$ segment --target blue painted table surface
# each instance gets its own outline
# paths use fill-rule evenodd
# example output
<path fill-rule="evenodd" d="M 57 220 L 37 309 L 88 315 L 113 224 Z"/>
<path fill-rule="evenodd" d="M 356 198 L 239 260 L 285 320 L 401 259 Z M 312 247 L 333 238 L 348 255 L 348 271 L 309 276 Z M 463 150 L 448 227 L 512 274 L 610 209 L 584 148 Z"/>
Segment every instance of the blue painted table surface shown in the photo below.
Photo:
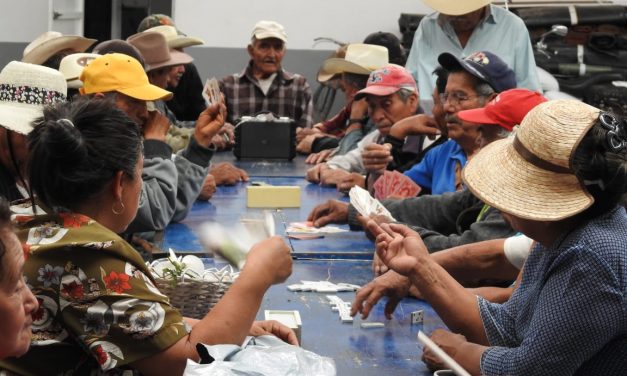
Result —
<path fill-rule="evenodd" d="M 262 209 L 246 208 L 246 186 L 251 183 L 239 183 L 234 186 L 224 186 L 218 187 L 216 192 L 209 202 L 196 202 L 183 222 L 170 224 L 166 229 L 161 247 L 164 251 L 171 248 L 178 252 L 200 253 L 204 252 L 195 232 L 201 224 L 207 221 L 215 221 L 227 226 L 238 222 L 241 217 L 247 213 L 257 213 Z M 362 231 L 349 231 L 344 233 L 328 235 L 323 238 L 308 240 L 291 240 L 295 257 L 306 258 L 352 258 L 371 259 L 374 248 L 373 242 L 368 239 Z M 251 177 L 251 182 L 261 182 L 274 185 L 295 185 L 301 187 L 301 208 L 282 208 L 283 216 L 275 215 L 275 227 L 278 235 L 285 235 L 285 228 L 281 218 L 286 218 L 287 223 L 305 221 L 308 215 L 315 206 L 330 199 L 348 200 L 347 196 L 340 193 L 334 188 L 324 187 L 309 183 L 302 177 Z M 348 225 L 337 225 L 342 228 L 348 229 Z"/>
<path fill-rule="evenodd" d="M 300 283 L 300 280 L 342 282 L 363 285 L 373 278 L 369 261 L 361 260 L 294 260 L 292 274 L 284 284 L 272 286 L 266 293 L 257 316 L 259 320 L 264 320 L 264 310 L 298 310 L 302 320 L 301 337 L 302 347 L 321 355 L 333 358 L 336 364 L 337 375 L 432 375 L 420 359 L 422 355 L 422 345 L 417 339 L 417 334 L 420 329 L 427 334 L 438 328 L 446 328 L 429 304 L 420 300 L 408 298 L 401 301 L 395 311 L 392 320 L 387 320 L 384 315 L 385 298 L 377 304 L 368 318 L 362 321 L 360 317 L 355 317 L 353 323 L 342 323 L 337 312 L 332 310 L 326 296 L 330 293 L 300 292 L 292 292 L 287 289 L 287 285 Z M 424 320 L 422 324 L 411 325 L 411 311 L 424 310 Z M 360 328 L 360 322 L 381 322 L 386 325 L 382 328 Z M 345 301 L 353 302 L 355 292 L 340 292 L 335 294 Z M 207 266 L 213 266 L 211 259 L 204 259 Z"/>

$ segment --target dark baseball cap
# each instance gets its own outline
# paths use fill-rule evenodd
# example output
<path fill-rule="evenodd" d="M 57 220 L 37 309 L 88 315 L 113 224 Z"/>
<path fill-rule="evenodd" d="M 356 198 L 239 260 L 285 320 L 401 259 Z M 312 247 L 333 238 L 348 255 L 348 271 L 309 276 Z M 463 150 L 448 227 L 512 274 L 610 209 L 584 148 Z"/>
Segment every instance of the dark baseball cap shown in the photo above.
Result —
<path fill-rule="evenodd" d="M 503 60 L 493 53 L 486 51 L 480 51 L 472 54 L 462 59 L 458 58 L 450 53 L 443 53 L 438 56 L 438 61 L 443 68 L 449 71 L 461 69 L 487 83 L 497 92 L 500 92 L 517 87 L 515 74 L 512 70 Z"/>

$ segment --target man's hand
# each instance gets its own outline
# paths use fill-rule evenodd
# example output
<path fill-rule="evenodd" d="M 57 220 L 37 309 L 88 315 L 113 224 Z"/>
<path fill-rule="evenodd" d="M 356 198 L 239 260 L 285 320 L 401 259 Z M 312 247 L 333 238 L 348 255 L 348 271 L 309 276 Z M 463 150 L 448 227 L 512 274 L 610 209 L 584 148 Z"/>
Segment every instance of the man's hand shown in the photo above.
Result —
<path fill-rule="evenodd" d="M 237 168 L 231 164 L 226 162 L 222 162 L 212 166 L 209 172 L 215 179 L 215 184 L 219 186 L 220 185 L 233 185 L 241 181 L 248 181 L 249 179 L 248 175 L 244 170 Z"/>
<path fill-rule="evenodd" d="M 200 146 L 207 148 L 210 146 L 213 138 L 220 130 L 225 123 L 226 107 L 223 100 L 220 102 L 207 107 L 203 112 L 201 112 L 196 122 L 195 127 L 194 137 Z"/>
<path fill-rule="evenodd" d="M 223 150 L 231 148 L 235 144 L 234 127 L 231 123 L 225 123 L 218 133 L 213 137 L 211 143 L 219 150 Z"/>
<path fill-rule="evenodd" d="M 384 312 L 387 318 L 391 319 L 394 311 L 399 302 L 408 295 L 408 290 L 411 284 L 409 279 L 392 271 L 390 271 L 376 278 L 366 285 L 359 289 L 351 306 L 351 316 L 355 316 L 358 312 L 362 314 L 362 318 L 366 319 L 374 306 L 384 296 L 388 297 Z"/>
<path fill-rule="evenodd" d="M 308 156 L 305 161 L 305 163 L 309 164 L 313 164 L 317 165 L 322 163 L 326 161 L 332 153 L 333 153 L 334 149 L 326 149 L 317 153 L 313 153 Z"/>
<path fill-rule="evenodd" d="M 412 273 L 414 269 L 425 257 L 429 257 L 428 251 L 419 235 L 404 225 L 396 224 L 378 224 L 372 220 L 368 222 L 368 228 L 376 237 L 376 251 L 383 263 L 393 270 L 402 275 L 408 276 Z"/>
<path fill-rule="evenodd" d="M 336 186 L 343 180 L 349 177 L 350 173 L 344 170 L 340 169 L 333 169 L 329 168 L 321 171 L 320 176 L 320 184 L 328 186 Z"/>
<path fill-rule="evenodd" d="M 352 187 L 357 186 L 364 188 L 366 187 L 365 180 L 365 176 L 358 173 L 350 173 L 337 183 L 337 189 L 342 192 L 348 192 Z"/>
<path fill-rule="evenodd" d="M 370 172 L 379 174 L 383 173 L 386 169 L 388 164 L 394 159 L 391 154 L 392 144 L 385 144 L 381 145 L 373 143 L 365 146 L 362 154 L 362 158 L 364 165 L 365 169 Z"/>
<path fill-rule="evenodd" d="M 348 204 L 335 200 L 328 200 L 326 203 L 316 206 L 308 216 L 307 221 L 312 221 L 315 227 L 321 227 L 329 223 L 345 223 L 348 219 Z"/>
<path fill-rule="evenodd" d="M 306 176 L 306 180 L 312 183 L 316 183 L 317 184 L 321 182 L 321 176 L 322 172 L 330 168 L 325 164 L 319 164 L 307 170 Z"/>
<path fill-rule="evenodd" d="M 311 134 L 306 136 L 299 141 L 296 147 L 296 151 L 303 154 L 307 154 L 311 153 L 313 144 L 316 139 L 324 136 L 323 134 L 319 133 L 314 133 L 316 134 Z"/>
<path fill-rule="evenodd" d="M 453 333 L 443 329 L 436 329 L 429 338 L 450 356 L 454 358 L 457 353 L 460 349 L 468 340 L 462 335 Z M 434 354 L 426 345 L 423 350 L 422 360 L 428 367 L 432 371 L 447 368 L 446 364 L 441 361 L 439 357 Z"/>
<path fill-rule="evenodd" d="M 273 335 L 277 337 L 287 343 L 292 345 L 299 346 L 299 344 L 296 335 L 293 330 L 275 320 L 268 320 L 264 321 L 256 321 L 252 324 L 249 335 L 254 336 L 269 335 L 267 334 Z"/>
<path fill-rule="evenodd" d="M 319 130 L 317 126 L 321 124 L 320 123 L 313 126 L 315 127 L 312 128 L 306 128 L 298 127 L 296 130 L 296 140 L 299 144 L 305 137 L 319 133 L 321 133 L 320 128 Z"/>
<path fill-rule="evenodd" d="M 210 174 L 207 174 L 200 192 L 199 195 L 197 199 L 202 201 L 206 201 L 210 199 L 212 197 L 216 190 L 216 182 L 214 176 Z"/>
<path fill-rule="evenodd" d="M 142 129 L 143 135 L 145 140 L 151 139 L 160 141 L 165 142 L 168 131 L 170 127 L 170 122 L 168 118 L 163 115 L 158 111 L 148 111 L 148 117 Z"/>
<path fill-rule="evenodd" d="M 441 133 L 437 127 L 437 123 L 433 118 L 423 114 L 419 115 L 415 115 L 401 120 L 394 124 L 390 130 L 390 135 L 395 138 L 402 140 L 409 135 L 427 135 L 431 140 Z"/>
<path fill-rule="evenodd" d="M 388 272 L 388 268 L 379 257 L 377 253 L 375 252 L 373 256 L 372 268 L 374 276 L 377 277 L 382 275 Z"/>

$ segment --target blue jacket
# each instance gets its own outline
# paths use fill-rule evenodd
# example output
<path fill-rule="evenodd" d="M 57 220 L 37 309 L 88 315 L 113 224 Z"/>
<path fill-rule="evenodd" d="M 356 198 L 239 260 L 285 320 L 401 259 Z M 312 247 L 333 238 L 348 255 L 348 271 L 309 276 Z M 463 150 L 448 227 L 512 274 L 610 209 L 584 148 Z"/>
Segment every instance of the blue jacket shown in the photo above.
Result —
<path fill-rule="evenodd" d="M 468 160 L 462 148 L 452 139 L 428 151 L 420 163 L 415 165 L 410 169 L 403 173 L 410 178 L 424 189 L 430 190 L 432 194 L 442 194 L 448 192 L 453 192 L 456 190 L 455 183 L 455 168 L 458 161 L 463 168 Z"/>

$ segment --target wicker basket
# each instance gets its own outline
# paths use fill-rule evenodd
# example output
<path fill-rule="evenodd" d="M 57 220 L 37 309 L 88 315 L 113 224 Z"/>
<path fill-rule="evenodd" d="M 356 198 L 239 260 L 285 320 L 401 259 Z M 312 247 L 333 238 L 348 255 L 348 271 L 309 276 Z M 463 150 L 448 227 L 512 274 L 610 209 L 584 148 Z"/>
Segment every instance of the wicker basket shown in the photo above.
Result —
<path fill-rule="evenodd" d="M 181 312 L 183 316 L 198 319 L 203 318 L 221 298 L 233 282 L 220 281 L 216 282 L 202 280 L 188 279 L 179 281 L 175 281 L 156 278 L 157 286 L 162 293 L 169 297 L 171 304 Z"/>
<path fill-rule="evenodd" d="M 183 268 L 180 258 L 172 257 L 171 258 L 155 260 L 149 265 L 156 282 L 157 288 L 170 299 L 170 303 L 181 312 L 183 316 L 193 318 L 200 319 L 204 317 L 222 297 L 237 277 L 239 273 L 234 272 L 232 268 L 228 266 L 219 270 L 214 268 L 208 269 L 201 273 L 202 265 L 196 267 L 196 271 L 191 268 Z M 174 264 L 178 265 L 180 276 L 174 277 L 170 274 L 163 272 L 163 267 L 174 268 Z"/>

